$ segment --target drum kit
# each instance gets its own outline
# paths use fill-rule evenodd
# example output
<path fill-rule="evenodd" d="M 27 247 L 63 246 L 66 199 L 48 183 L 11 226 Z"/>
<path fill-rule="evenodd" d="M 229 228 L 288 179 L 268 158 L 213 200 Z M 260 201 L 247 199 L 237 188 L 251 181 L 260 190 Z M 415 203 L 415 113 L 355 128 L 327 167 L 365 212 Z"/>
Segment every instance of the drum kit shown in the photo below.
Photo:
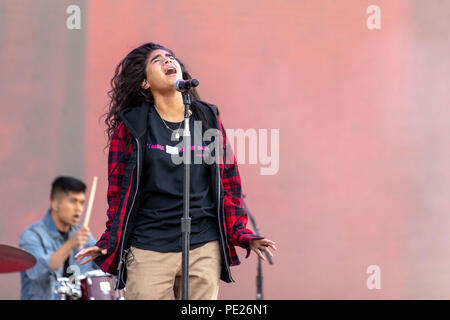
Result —
<path fill-rule="evenodd" d="M 124 300 L 123 290 L 114 290 L 115 276 L 98 270 L 93 270 L 81 275 L 74 274 L 69 277 L 58 277 L 57 280 L 55 292 L 60 295 L 61 300 Z M 24 271 L 32 267 L 36 264 L 36 258 L 30 253 L 22 249 L 7 245 L 0 244 L 0 273 L 8 273 Z"/>
<path fill-rule="evenodd" d="M 26 270 L 30 268 L 35 265 L 36 261 L 35 257 L 27 251 L 7 245 L 0 245 L 0 273 L 5 273 L 18 272 Z"/>
<path fill-rule="evenodd" d="M 123 290 L 114 290 L 115 276 L 98 270 L 90 271 L 82 275 L 76 270 L 71 270 L 75 272 L 69 277 L 58 277 L 55 290 L 55 293 L 59 294 L 61 300 L 124 300 L 124 295 Z M 0 245 L 0 273 L 7 273 L 24 271 L 32 267 L 36 264 L 36 258 L 30 253 L 22 249 L 7 245 Z M 86 228 L 89 222 L 95 195 L 98 177 L 94 176 L 85 219 L 83 224 Z"/>
<path fill-rule="evenodd" d="M 55 292 L 59 294 L 62 300 L 124 300 L 123 290 L 113 290 L 114 286 L 115 276 L 98 270 L 93 270 L 79 276 L 75 275 L 68 277 L 61 277 L 57 278 L 57 285 Z"/>

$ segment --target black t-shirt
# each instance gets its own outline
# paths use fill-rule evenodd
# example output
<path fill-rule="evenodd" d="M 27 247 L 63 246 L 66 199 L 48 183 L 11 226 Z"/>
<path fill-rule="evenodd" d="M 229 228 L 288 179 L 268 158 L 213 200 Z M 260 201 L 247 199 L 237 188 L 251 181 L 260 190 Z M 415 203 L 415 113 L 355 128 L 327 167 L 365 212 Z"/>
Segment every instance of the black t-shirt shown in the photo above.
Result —
<path fill-rule="evenodd" d="M 72 275 L 72 273 L 68 273 L 67 270 L 69 266 L 69 256 L 65 261 L 64 263 L 62 275 L 64 277 L 68 277 Z M 61 231 L 58 230 L 62 237 L 63 237 L 65 243 L 68 240 L 69 236 L 69 232 L 65 232 Z"/>
<path fill-rule="evenodd" d="M 177 154 L 181 158 L 183 153 L 182 146 L 183 137 L 180 129 L 180 140 L 171 142 L 172 131 L 167 128 L 156 110 L 153 106 L 148 115 L 147 142 L 145 148 L 145 156 L 140 185 L 141 198 L 140 205 L 131 237 L 131 245 L 141 249 L 163 252 L 181 252 L 181 218 L 183 214 L 183 183 L 184 163 L 175 164 L 170 154 Z M 209 165 L 195 157 L 202 157 L 203 152 L 207 147 L 202 138 L 202 133 L 199 127 L 194 125 L 194 117 L 190 116 L 191 146 L 190 189 L 190 212 L 191 222 L 190 245 L 191 250 L 211 241 L 219 239 L 217 212 L 211 188 L 211 171 Z M 166 125 L 175 130 L 184 128 L 184 122 L 176 123 L 165 121 Z M 195 139 L 194 135 L 198 135 Z"/>

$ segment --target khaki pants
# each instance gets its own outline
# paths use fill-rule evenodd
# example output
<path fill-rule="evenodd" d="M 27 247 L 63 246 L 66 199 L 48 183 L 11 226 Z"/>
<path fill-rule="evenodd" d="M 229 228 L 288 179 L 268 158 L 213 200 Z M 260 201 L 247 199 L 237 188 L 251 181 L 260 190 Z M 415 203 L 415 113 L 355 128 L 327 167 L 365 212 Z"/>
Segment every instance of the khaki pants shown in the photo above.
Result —
<path fill-rule="evenodd" d="M 176 252 L 163 253 L 132 247 L 127 257 L 127 279 L 125 291 L 125 299 L 130 300 L 160 300 L 181 299 L 182 252 Z M 221 258 L 219 241 L 211 241 L 196 249 L 190 250 L 189 259 L 189 279 L 188 294 L 190 300 L 216 300 L 218 295 L 221 267 Z"/>

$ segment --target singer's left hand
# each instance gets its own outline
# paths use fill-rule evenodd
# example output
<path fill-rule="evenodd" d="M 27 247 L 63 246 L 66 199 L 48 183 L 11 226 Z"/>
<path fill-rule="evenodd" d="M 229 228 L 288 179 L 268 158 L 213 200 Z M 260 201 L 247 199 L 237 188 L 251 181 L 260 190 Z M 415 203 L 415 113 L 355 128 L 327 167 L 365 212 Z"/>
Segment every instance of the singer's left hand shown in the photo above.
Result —
<path fill-rule="evenodd" d="M 265 238 L 263 239 L 257 239 L 251 240 L 250 246 L 253 251 L 262 259 L 265 261 L 266 259 L 263 254 L 263 251 L 267 252 L 270 257 L 273 257 L 273 253 L 270 251 L 269 247 L 276 251 L 277 249 L 274 241 Z"/>

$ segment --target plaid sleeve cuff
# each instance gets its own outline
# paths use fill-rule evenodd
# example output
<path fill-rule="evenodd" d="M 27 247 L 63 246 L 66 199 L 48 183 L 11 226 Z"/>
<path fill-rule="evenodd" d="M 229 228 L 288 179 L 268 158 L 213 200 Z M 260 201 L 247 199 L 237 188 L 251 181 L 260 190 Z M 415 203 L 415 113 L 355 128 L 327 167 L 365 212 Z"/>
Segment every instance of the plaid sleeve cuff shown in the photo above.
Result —
<path fill-rule="evenodd" d="M 108 240 L 104 239 L 101 239 L 94 245 L 97 246 L 102 249 L 107 249 L 108 247 Z"/>

